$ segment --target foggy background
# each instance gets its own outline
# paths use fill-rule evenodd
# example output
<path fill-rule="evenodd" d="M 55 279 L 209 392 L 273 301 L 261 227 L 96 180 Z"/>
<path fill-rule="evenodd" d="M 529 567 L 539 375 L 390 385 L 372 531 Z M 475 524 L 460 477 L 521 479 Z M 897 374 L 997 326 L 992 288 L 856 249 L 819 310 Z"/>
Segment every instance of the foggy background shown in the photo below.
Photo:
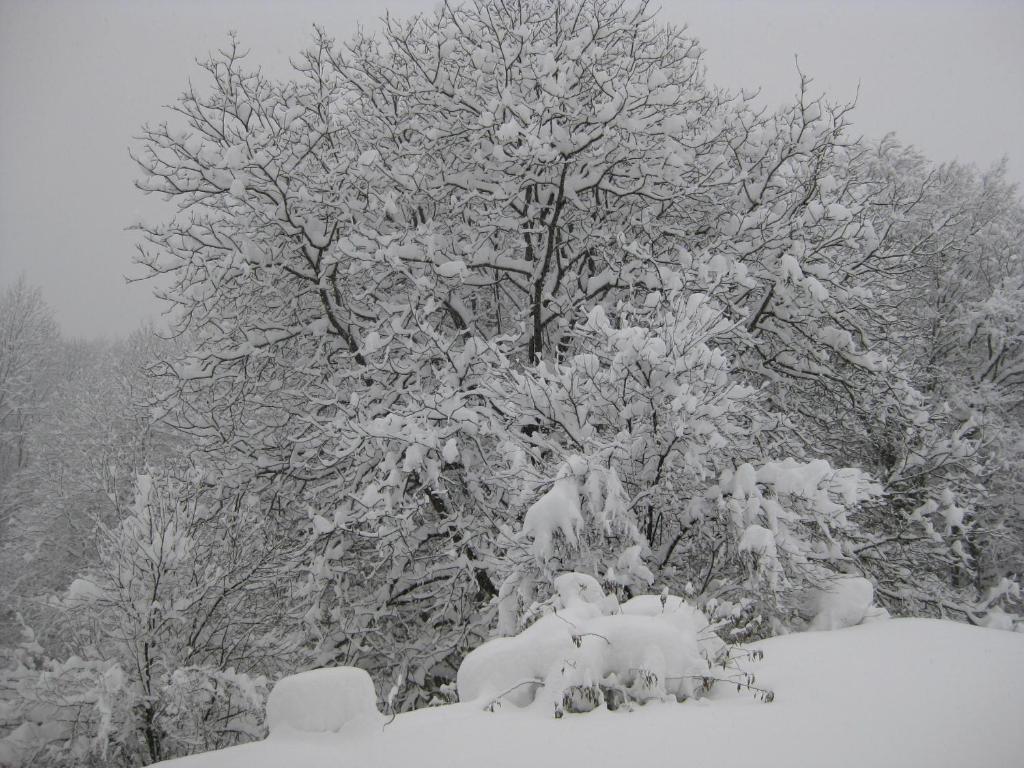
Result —
<path fill-rule="evenodd" d="M 399 16 L 433 9 L 435 0 L 387 0 L 375 3 L 349 0 L 165 2 L 0 0 L 0 288 L 25 273 L 30 283 L 41 285 L 66 335 L 90 337 L 128 332 L 146 317 L 158 318 L 159 308 L 148 283 L 125 285 L 124 275 L 133 273 L 134 235 L 123 229 L 139 217 L 160 218 L 161 203 L 134 190 L 135 170 L 126 150 L 141 123 L 165 120 L 162 105 L 171 103 L 191 78 L 203 85 L 195 60 L 224 43 L 231 28 L 252 52 L 248 61 L 274 75 L 286 74 L 287 60 L 308 42 L 315 21 L 340 41 L 349 37 L 360 23 L 372 29 L 385 9 Z M 1009 154 L 1011 179 L 1024 182 L 1024 2 L 936 0 L 728 1 L 664 0 L 662 20 L 687 24 L 705 47 L 709 80 L 728 87 L 762 87 L 763 103 L 773 107 L 797 91 L 796 53 L 802 70 L 833 100 L 853 100 L 860 84 L 854 129 L 876 138 L 891 130 L 936 161 L 957 159 L 986 166 Z"/>

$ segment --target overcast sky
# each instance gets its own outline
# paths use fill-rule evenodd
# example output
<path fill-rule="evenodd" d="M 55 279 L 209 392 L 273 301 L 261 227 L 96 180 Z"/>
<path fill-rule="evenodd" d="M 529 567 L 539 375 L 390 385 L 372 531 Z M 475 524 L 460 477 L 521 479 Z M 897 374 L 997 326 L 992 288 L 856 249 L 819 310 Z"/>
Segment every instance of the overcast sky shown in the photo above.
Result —
<path fill-rule="evenodd" d="M 172 101 L 190 76 L 198 78 L 194 60 L 224 42 L 228 29 L 237 30 L 243 43 L 252 49 L 251 61 L 277 72 L 307 41 L 312 23 L 322 23 L 336 38 L 347 38 L 359 23 L 372 27 L 385 9 L 400 15 L 434 8 L 435 0 L 206 0 L 61 0 L 0 0 L 0 284 L 7 285 L 22 272 L 43 290 L 67 335 L 92 336 L 130 332 L 145 316 L 157 317 L 160 309 L 146 284 L 126 286 L 135 238 L 123 228 L 155 207 L 132 187 L 135 172 L 126 150 L 141 123 L 162 120 L 162 106 Z M 936 160 L 957 159 L 987 165 L 1009 154 L 1013 179 L 1024 183 L 1024 2 L 1018 0 L 662 0 L 664 19 L 687 24 L 705 46 L 710 80 L 728 86 L 761 87 L 766 102 L 774 106 L 795 93 L 794 53 L 817 87 L 838 98 L 851 99 L 861 85 L 855 128 L 872 137 L 892 131 Z"/>

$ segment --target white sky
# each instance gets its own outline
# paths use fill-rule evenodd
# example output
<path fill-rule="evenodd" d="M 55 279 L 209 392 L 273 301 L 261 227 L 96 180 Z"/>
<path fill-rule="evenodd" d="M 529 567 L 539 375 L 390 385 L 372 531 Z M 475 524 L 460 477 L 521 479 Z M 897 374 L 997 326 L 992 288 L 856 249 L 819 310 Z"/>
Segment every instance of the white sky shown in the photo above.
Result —
<path fill-rule="evenodd" d="M 125 333 L 160 309 L 146 284 L 126 286 L 122 275 L 131 274 L 134 237 L 123 227 L 157 208 L 132 187 L 135 172 L 126 150 L 140 124 L 162 120 L 161 106 L 174 100 L 190 76 L 200 80 L 194 60 L 222 44 L 231 28 L 252 51 L 250 61 L 276 72 L 305 44 L 315 21 L 337 38 L 346 39 L 360 22 L 370 27 L 386 9 L 400 15 L 434 8 L 435 0 L 206 0 L 0 0 L 0 285 L 6 285 L 23 272 L 43 289 L 67 335 L 89 336 Z M 1024 183 L 1024 1 L 1007 0 L 662 0 L 664 19 L 687 24 L 706 47 L 709 79 L 726 86 L 762 87 L 765 100 L 773 106 L 794 94 L 797 83 L 793 54 L 818 88 L 838 98 L 852 98 L 860 84 L 859 106 L 853 116 L 858 130 L 875 137 L 892 130 L 936 160 L 960 159 L 985 166 L 1009 154 L 1013 179 Z"/>

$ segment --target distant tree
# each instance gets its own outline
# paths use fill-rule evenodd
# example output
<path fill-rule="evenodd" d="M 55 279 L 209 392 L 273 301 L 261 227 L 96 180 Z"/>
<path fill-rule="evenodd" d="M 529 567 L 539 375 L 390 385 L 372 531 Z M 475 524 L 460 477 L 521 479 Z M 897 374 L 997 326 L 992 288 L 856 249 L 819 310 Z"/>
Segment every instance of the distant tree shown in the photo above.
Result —
<path fill-rule="evenodd" d="M 124 519 L 98 531 L 98 558 L 49 606 L 64 637 L 64 654 L 54 657 L 45 651 L 30 631 L 13 655 L 13 663 L 0 672 L 0 686 L 7 704 L 4 724 L 18 725 L 0 741 L 0 746 L 26 765 L 71 766 L 136 766 L 195 752 L 216 749 L 261 736 L 267 679 L 293 667 L 296 646 L 278 612 L 292 603 L 288 578 L 290 554 L 271 528 L 261 499 L 223 496 L 196 476 L 178 479 L 163 475 L 142 475 L 135 480 L 135 499 Z"/>
<path fill-rule="evenodd" d="M 969 582 L 990 596 L 1004 577 L 1021 572 L 1024 549 L 1024 522 L 1013 499 L 1020 491 L 1022 413 L 1022 334 L 1024 265 L 1020 257 L 1024 236 L 1024 207 L 1002 164 L 985 173 L 955 164 L 938 166 L 889 137 L 879 143 L 873 171 L 885 185 L 874 217 L 892 252 L 895 282 L 875 296 L 888 322 L 872 334 L 891 357 L 900 359 L 907 382 L 914 387 L 913 406 L 876 432 L 877 457 L 872 469 L 885 480 L 890 503 L 885 540 L 864 550 L 862 563 L 893 602 L 951 610 L 951 591 Z M 917 562 L 934 566 L 921 568 L 911 577 L 894 575 L 908 551 L 932 549 L 932 556 L 915 555 Z M 946 599 L 937 602 L 933 587 L 920 588 L 928 578 L 945 585 Z"/>
<path fill-rule="evenodd" d="M 18 535 L 17 524 L 11 519 L 17 509 L 14 499 L 18 494 L 12 482 L 30 463 L 35 456 L 30 434 L 43 416 L 54 385 L 60 341 L 59 333 L 50 308 L 43 299 L 40 289 L 30 286 L 22 275 L 0 294 L 0 552 L 12 552 L 13 540 Z M 14 626 L 14 605 L 11 599 L 12 583 L 18 573 L 0 565 L 3 581 L 0 591 L 0 642 L 10 639 Z"/>
<path fill-rule="evenodd" d="M 35 621 L 47 613 L 40 611 L 52 594 L 62 592 L 77 574 L 95 560 L 98 528 L 117 524 L 132 504 L 134 478 L 152 464 L 162 464 L 172 458 L 173 446 L 166 429 L 154 426 L 148 404 L 158 383 L 146 374 L 146 366 L 159 349 L 168 347 L 143 328 L 124 341 L 109 342 L 55 339 L 49 352 L 47 399 L 22 436 L 29 458 L 0 493 L 0 508 L 7 522 L 6 534 L 0 545 L 0 572 L 3 576 L 2 601 L 10 621 L 5 622 L 5 641 L 16 639 L 17 624 L 12 616 L 19 611 L 49 651 L 56 651 L 49 641 L 59 642 Z"/>
<path fill-rule="evenodd" d="M 51 385 L 50 381 L 59 334 L 50 308 L 43 299 L 40 288 L 30 286 L 23 274 L 0 295 L 0 489 L 15 472 L 25 466 L 29 459 L 27 436 L 29 425 L 40 413 Z"/>

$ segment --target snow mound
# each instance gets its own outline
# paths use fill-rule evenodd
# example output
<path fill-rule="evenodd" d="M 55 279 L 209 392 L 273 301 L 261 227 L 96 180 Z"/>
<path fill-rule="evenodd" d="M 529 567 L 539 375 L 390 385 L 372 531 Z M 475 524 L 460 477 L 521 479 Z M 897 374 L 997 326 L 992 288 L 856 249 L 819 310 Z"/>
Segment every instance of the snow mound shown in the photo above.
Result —
<path fill-rule="evenodd" d="M 74 607 L 87 605 L 103 598 L 104 594 L 103 590 L 93 582 L 85 578 L 76 578 L 70 584 L 65 594 L 63 600 L 66 607 Z"/>
<path fill-rule="evenodd" d="M 710 630 L 706 617 L 676 596 L 634 598 L 620 608 L 614 598 L 605 595 L 594 578 L 573 572 L 556 578 L 557 607 L 514 637 L 493 639 L 469 653 L 458 670 L 457 685 L 460 700 L 480 702 L 486 705 L 509 703 L 521 707 L 540 702 L 557 710 L 568 702 L 578 712 L 597 706 L 596 691 L 603 688 L 619 690 L 624 698 L 639 701 L 674 698 L 679 701 L 694 696 L 699 688 L 697 682 L 725 645 Z M 572 698 L 588 690 L 589 704 Z"/>
<path fill-rule="evenodd" d="M 613 613 L 619 605 L 613 596 L 607 596 L 595 577 L 577 572 L 569 572 L 560 575 L 553 580 L 554 587 L 559 607 L 581 609 L 581 604 L 596 605 L 598 613 Z"/>
<path fill-rule="evenodd" d="M 862 577 L 842 576 L 835 579 L 827 586 L 815 592 L 812 598 L 812 604 L 815 614 L 809 628 L 813 630 L 832 630 L 855 626 L 870 618 L 878 618 L 879 614 L 887 615 L 883 609 L 873 608 L 874 590 L 871 582 Z"/>
<path fill-rule="evenodd" d="M 369 674 L 364 670 L 353 667 L 336 667 L 311 670 L 283 678 L 276 683 L 268 698 L 266 712 L 266 724 L 271 736 L 292 732 L 336 732 L 350 724 L 374 724 L 382 719 L 377 709 L 375 688 Z"/>
<path fill-rule="evenodd" d="M 629 615 L 642 615 L 658 617 L 675 624 L 681 632 L 693 631 L 702 657 L 713 664 L 720 660 L 727 651 L 727 646 L 711 628 L 708 620 L 703 613 L 680 597 L 667 594 L 663 603 L 661 596 L 643 595 L 632 598 L 621 605 L 621 613 Z"/>

